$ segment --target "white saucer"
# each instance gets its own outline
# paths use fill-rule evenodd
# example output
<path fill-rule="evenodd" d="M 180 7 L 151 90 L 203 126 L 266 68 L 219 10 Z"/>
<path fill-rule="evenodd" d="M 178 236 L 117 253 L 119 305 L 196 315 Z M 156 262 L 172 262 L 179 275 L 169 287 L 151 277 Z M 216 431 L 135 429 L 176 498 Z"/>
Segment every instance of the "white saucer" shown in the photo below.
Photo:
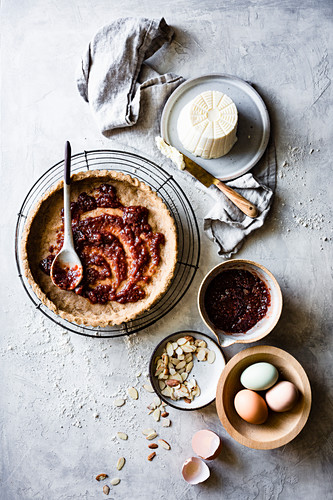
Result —
<path fill-rule="evenodd" d="M 262 99 L 252 86 L 246 82 L 236 77 L 224 74 L 211 74 L 188 80 L 179 86 L 170 96 L 163 110 L 161 121 L 161 134 L 164 140 L 192 159 L 216 177 L 224 181 L 236 178 L 248 172 L 261 158 L 267 146 L 270 133 L 270 124 L 268 112 Z M 227 94 L 234 102 L 238 110 L 239 117 L 237 134 L 238 140 L 234 146 L 228 154 L 220 158 L 207 160 L 193 155 L 185 150 L 178 138 L 177 129 L 177 123 L 180 111 L 186 104 L 199 94 L 208 90 L 216 90 Z"/>

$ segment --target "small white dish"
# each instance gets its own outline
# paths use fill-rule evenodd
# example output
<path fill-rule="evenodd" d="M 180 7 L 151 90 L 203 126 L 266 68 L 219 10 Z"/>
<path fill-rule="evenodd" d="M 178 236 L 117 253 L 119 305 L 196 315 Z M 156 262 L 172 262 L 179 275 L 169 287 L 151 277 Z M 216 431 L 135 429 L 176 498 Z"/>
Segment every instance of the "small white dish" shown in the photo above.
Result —
<path fill-rule="evenodd" d="M 211 74 L 187 80 L 172 93 L 165 105 L 161 119 L 161 135 L 165 141 L 175 147 L 221 181 L 226 181 L 241 176 L 250 170 L 261 158 L 267 146 L 270 133 L 270 122 L 267 109 L 261 97 L 251 85 L 237 77 L 225 74 Z M 193 155 L 185 150 L 178 137 L 177 128 L 177 123 L 179 115 L 184 106 L 199 94 L 208 90 L 216 90 L 227 94 L 234 102 L 238 111 L 238 125 L 237 134 L 238 140 L 229 153 L 222 157 L 214 159 L 204 159 Z"/>
<path fill-rule="evenodd" d="M 221 348 L 216 341 L 207 335 L 200 332 L 187 330 L 174 333 L 166 337 L 157 345 L 152 354 L 149 365 L 149 375 L 151 383 L 157 395 L 171 407 L 182 410 L 197 410 L 207 406 L 215 400 L 218 381 L 221 374 L 226 364 Z M 199 386 L 201 391 L 200 395 L 195 397 L 191 403 L 186 403 L 183 398 L 175 401 L 161 394 L 161 390 L 159 386 L 158 379 L 155 375 L 155 358 L 163 354 L 165 347 L 168 342 L 175 342 L 184 335 L 188 335 L 192 336 L 196 339 L 201 339 L 205 341 L 208 349 L 215 352 L 215 362 L 209 365 L 208 361 L 199 362 L 194 355 L 194 365 L 190 373 L 188 378 L 194 378 Z"/>
<path fill-rule="evenodd" d="M 236 343 L 250 343 L 255 342 L 263 338 L 271 332 L 276 325 L 280 317 L 282 309 L 283 302 L 281 290 L 277 281 L 270 271 L 260 264 L 247 260 L 237 259 L 222 262 L 216 266 L 206 275 L 201 284 L 198 293 L 198 308 L 202 319 L 206 325 L 215 335 L 223 348 Z M 264 317 L 249 330 L 244 333 L 228 333 L 216 327 L 210 319 L 205 308 L 205 294 L 208 286 L 214 278 L 222 272 L 231 269 L 244 270 L 248 271 L 257 276 L 264 282 L 268 289 L 270 294 L 270 303 L 267 311 Z"/>

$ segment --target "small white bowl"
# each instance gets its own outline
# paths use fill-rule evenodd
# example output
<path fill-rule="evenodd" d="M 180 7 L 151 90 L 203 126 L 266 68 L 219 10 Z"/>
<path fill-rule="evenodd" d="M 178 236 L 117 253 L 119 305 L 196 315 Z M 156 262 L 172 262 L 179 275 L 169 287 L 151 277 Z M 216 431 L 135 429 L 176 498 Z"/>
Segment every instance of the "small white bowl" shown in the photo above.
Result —
<path fill-rule="evenodd" d="M 226 364 L 221 348 L 214 339 L 200 332 L 187 330 L 174 333 L 166 337 L 157 345 L 152 354 L 149 365 L 149 375 L 151 383 L 157 395 L 170 406 L 182 410 L 197 410 L 207 406 L 215 400 L 218 381 L 221 374 Z M 161 356 L 167 343 L 176 341 L 185 335 L 190 335 L 197 339 L 201 339 L 205 341 L 208 349 L 215 352 L 215 359 L 214 363 L 210 364 L 206 361 L 201 363 L 194 357 L 194 365 L 190 373 L 188 378 L 193 378 L 196 380 L 201 392 L 199 396 L 196 396 L 191 403 L 186 403 L 183 398 L 175 401 L 161 394 L 161 390 L 159 386 L 158 379 L 155 375 L 155 357 Z"/>
<path fill-rule="evenodd" d="M 223 348 L 235 343 L 250 343 L 258 341 L 270 333 L 270 332 L 276 325 L 280 317 L 283 303 L 281 290 L 277 281 L 270 271 L 260 264 L 246 260 L 237 259 L 233 260 L 229 260 L 219 264 L 210 271 L 205 277 L 199 289 L 198 296 L 198 307 L 202 319 L 209 329 L 214 333 Z M 222 272 L 231 269 L 246 270 L 259 277 L 266 285 L 270 293 L 270 303 L 266 315 L 248 331 L 244 333 L 229 333 L 222 330 L 215 326 L 208 317 L 205 307 L 205 294 L 208 286 L 214 278 Z"/>

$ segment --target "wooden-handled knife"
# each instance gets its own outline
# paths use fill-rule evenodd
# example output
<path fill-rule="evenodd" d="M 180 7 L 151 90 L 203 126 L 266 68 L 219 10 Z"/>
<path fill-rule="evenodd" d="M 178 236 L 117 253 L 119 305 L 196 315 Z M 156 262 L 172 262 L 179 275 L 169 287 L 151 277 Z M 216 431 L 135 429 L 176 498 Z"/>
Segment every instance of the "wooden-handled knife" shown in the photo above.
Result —
<path fill-rule="evenodd" d="M 243 213 L 250 217 L 254 218 L 258 216 L 258 211 L 256 207 L 246 199 L 234 190 L 226 185 L 221 181 L 213 176 L 200 166 L 192 160 L 183 154 L 184 161 L 185 165 L 185 169 L 199 181 L 207 187 L 211 186 L 213 184 L 224 193 L 227 198 L 231 200 Z"/>

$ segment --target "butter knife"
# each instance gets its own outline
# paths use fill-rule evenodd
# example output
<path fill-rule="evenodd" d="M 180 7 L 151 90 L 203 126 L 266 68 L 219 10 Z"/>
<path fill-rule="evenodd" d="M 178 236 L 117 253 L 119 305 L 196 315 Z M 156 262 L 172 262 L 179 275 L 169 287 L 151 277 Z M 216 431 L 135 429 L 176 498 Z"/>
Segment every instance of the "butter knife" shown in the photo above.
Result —
<path fill-rule="evenodd" d="M 185 170 L 187 171 L 206 187 L 208 187 L 213 184 L 224 193 L 226 197 L 230 200 L 246 215 L 252 218 L 257 217 L 258 211 L 256 207 L 249 201 L 238 193 L 233 189 L 226 185 L 221 181 L 210 174 L 206 170 L 189 158 L 182 153 L 185 165 Z"/>

